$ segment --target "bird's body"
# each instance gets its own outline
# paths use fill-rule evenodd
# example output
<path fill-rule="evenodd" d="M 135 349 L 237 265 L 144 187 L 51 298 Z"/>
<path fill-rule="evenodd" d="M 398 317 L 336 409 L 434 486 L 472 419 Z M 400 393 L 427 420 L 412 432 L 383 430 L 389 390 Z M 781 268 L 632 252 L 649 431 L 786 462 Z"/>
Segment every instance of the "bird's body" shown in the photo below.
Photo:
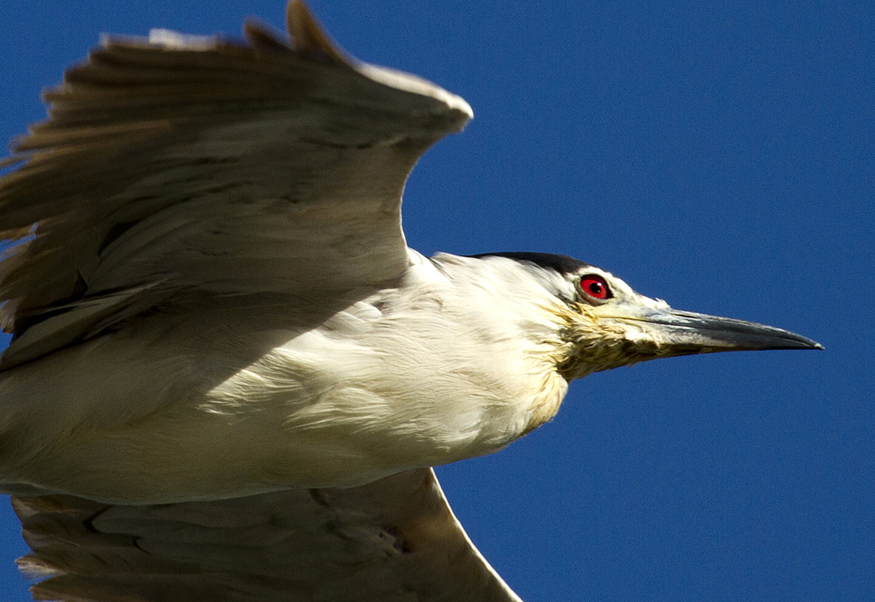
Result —
<path fill-rule="evenodd" d="M 407 175 L 430 144 L 462 128 L 473 115 L 466 101 L 414 76 L 357 62 L 333 45 L 301 2 L 291 1 L 287 13 L 290 41 L 248 24 L 246 44 L 158 31 L 147 40 L 110 38 L 48 95 L 51 117 L 19 142 L 21 167 L 0 181 L 0 236 L 13 241 L 0 264 L 0 322 L 14 339 L 0 360 L 0 491 L 25 498 L 14 501 L 33 552 L 22 563 L 50 579 L 35 587 L 39 596 L 67 600 L 123 601 L 208 600 L 435 600 L 508 602 L 518 600 L 473 547 L 452 515 L 429 467 L 497 451 L 554 417 L 571 381 L 596 372 L 661 357 L 735 350 L 820 348 L 814 341 L 777 328 L 671 309 L 664 301 L 644 297 L 607 271 L 565 256 L 533 253 L 424 256 L 407 247 L 401 227 L 401 195 Z M 324 561 L 302 572 L 300 560 L 321 553 Z"/>
<path fill-rule="evenodd" d="M 295 486 L 324 487 L 359 485 L 408 468 L 432 466 L 497 451 L 556 414 L 568 384 L 556 369 L 569 343 L 558 337 L 566 308 L 543 282 L 526 277 L 533 271 L 523 263 L 500 257 L 474 258 L 440 255 L 430 260 L 410 250 L 410 266 L 396 286 L 361 298 L 326 317 L 318 307 L 307 310 L 249 299 L 239 305 L 133 318 L 126 327 L 6 372 L 0 384 L 7 425 L 0 474 L 12 481 L 37 481 L 43 489 L 116 502 L 164 502 L 246 495 Z M 519 311 L 533 303 L 547 310 L 539 314 Z M 496 268 L 489 279 L 480 268 L 484 262 Z"/>

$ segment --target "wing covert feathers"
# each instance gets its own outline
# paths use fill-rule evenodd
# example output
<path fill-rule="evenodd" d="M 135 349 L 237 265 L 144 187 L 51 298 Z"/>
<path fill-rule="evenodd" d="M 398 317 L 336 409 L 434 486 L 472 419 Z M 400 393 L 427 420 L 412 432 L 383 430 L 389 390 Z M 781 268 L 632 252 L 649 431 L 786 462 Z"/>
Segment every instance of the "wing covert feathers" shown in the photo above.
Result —
<path fill-rule="evenodd" d="M 519 602 L 519 598 L 500 579 L 472 545 L 452 513 L 430 468 L 404 472 L 356 489 L 294 490 L 215 502 L 198 502 L 151 506 L 108 506 L 68 496 L 13 498 L 14 507 L 24 526 L 24 537 L 34 551 L 18 561 L 23 571 L 46 579 L 32 587 L 35 599 L 71 602 L 193 602 L 223 600 L 238 602 L 333 602 L 374 601 Z"/>
<path fill-rule="evenodd" d="M 61 86 L 46 93 L 50 117 L 19 141 L 13 159 L 21 161 L 20 168 L 0 180 L 0 238 L 13 241 L 0 264 L 0 325 L 16 339 L 0 361 L 1 369 L 34 359 L 41 354 L 98 335 L 92 322 L 107 328 L 148 310 L 169 311 L 183 298 L 190 310 L 193 299 L 254 295 L 292 296 L 335 295 L 390 283 L 406 269 L 406 249 L 400 223 L 400 201 L 405 179 L 420 155 L 436 140 L 463 127 L 472 114 L 465 101 L 419 78 L 355 61 L 330 41 L 303 3 L 292 1 L 288 7 L 289 41 L 253 22 L 246 25 L 247 42 L 155 31 L 149 39 L 108 37 L 86 62 L 69 69 Z M 118 305 L 105 299 L 136 290 L 136 303 Z M 36 323 L 44 325 L 38 341 L 17 344 Z M 81 311 L 86 317 L 68 316 L 55 328 L 52 323 L 60 314 Z M 94 322 L 94 307 L 99 305 L 107 311 Z"/>

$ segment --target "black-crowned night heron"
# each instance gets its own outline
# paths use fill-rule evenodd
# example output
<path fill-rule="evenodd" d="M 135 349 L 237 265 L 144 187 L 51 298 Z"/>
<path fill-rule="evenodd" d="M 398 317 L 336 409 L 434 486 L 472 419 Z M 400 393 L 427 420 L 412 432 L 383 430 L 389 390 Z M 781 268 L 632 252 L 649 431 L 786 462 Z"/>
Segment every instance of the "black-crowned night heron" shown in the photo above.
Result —
<path fill-rule="evenodd" d="M 299 1 L 287 9 L 292 44 L 256 25 L 247 26 L 248 45 L 157 31 L 148 40 L 110 39 L 49 95 L 52 116 L 18 144 L 22 166 L 3 180 L 0 192 L 2 237 L 14 240 L 1 266 L 2 326 L 15 336 L 0 363 L 0 489 L 12 495 L 34 553 L 24 559 L 24 568 L 52 577 L 36 586 L 38 595 L 66 600 L 517 600 L 472 546 L 450 512 L 429 467 L 496 451 L 554 417 L 571 381 L 595 372 L 660 357 L 734 350 L 819 348 L 818 343 L 781 329 L 670 309 L 665 302 L 644 297 L 604 270 L 564 256 L 533 253 L 425 257 L 406 247 L 400 223 L 401 191 L 414 162 L 436 140 L 463 127 L 473 114 L 464 100 L 416 77 L 356 62 L 331 43 Z"/>

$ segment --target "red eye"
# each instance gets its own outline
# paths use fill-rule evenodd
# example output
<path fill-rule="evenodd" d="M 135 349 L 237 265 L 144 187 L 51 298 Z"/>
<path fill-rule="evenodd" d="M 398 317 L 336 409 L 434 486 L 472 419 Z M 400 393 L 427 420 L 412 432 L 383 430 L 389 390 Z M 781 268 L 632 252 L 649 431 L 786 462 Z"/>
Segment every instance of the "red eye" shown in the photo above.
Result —
<path fill-rule="evenodd" d="M 580 283 L 580 288 L 582 292 L 588 296 L 598 300 L 605 300 L 611 298 L 612 294 L 606 282 L 601 276 L 595 275 L 586 275 L 581 278 Z"/>

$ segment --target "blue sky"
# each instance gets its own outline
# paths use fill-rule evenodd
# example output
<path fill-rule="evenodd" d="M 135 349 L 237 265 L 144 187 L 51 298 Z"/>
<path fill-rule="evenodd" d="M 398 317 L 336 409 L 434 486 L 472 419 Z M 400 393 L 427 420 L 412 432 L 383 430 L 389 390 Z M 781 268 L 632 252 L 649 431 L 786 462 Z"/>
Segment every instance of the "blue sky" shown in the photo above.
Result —
<path fill-rule="evenodd" d="M 666 299 L 673 307 L 758 321 L 800 332 L 825 344 L 826 352 L 769 352 L 678 358 L 600 374 L 575 383 L 556 420 L 500 453 L 438 470 L 454 509 L 483 553 L 527 602 L 562 600 L 694 600 L 875 600 L 875 418 L 873 362 L 875 271 L 875 17 L 867 2 L 506 2 L 489 6 L 471 1 L 367 2 L 312 0 L 313 9 L 340 44 L 360 58 L 422 75 L 469 100 L 477 116 L 464 133 L 443 141 L 420 162 L 405 191 L 404 222 L 409 244 L 424 253 L 520 250 L 566 253 L 608 269 L 645 294 Z M 58 81 L 64 67 L 84 56 L 101 32 L 144 34 L 152 26 L 198 33 L 239 33 L 243 16 L 257 15 L 280 28 L 284 6 L 278 1 L 78 1 L 51 3 L 21 0 L 4 4 L 0 21 L 0 54 L 2 58 L 0 136 L 6 140 L 45 115 L 37 93 Z M 0 506 L 0 590 L 10 602 L 30 600 L 11 562 L 26 550 L 5 501 Z"/>

